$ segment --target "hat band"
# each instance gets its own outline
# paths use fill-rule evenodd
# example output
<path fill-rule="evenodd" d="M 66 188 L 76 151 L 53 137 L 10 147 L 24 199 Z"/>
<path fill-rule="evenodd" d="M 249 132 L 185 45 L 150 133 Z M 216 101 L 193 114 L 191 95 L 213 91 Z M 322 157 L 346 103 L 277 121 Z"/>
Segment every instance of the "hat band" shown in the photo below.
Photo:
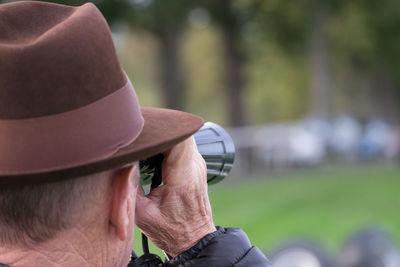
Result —
<path fill-rule="evenodd" d="M 11 175 L 54 170 L 76 166 L 107 158 L 122 148 L 133 142 L 139 135 L 143 128 L 144 122 L 133 86 L 127 77 L 126 85 L 114 92 L 86 106 L 74 110 L 52 115 L 34 118 L 11 120 L 0 120 L 0 175 Z"/>

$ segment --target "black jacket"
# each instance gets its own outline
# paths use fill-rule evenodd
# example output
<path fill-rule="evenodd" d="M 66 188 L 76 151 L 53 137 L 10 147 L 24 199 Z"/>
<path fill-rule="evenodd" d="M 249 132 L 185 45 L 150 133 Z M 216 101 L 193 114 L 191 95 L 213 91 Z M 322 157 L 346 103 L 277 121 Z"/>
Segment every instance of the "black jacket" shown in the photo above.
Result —
<path fill-rule="evenodd" d="M 165 262 L 164 266 L 171 267 L 237 267 L 268 267 L 273 266 L 258 248 L 251 245 L 247 236 L 240 228 L 229 228 L 217 227 L 218 230 L 206 236 L 202 239 L 194 246 L 171 260 Z M 2 265 L 0 262 L 0 267 L 9 267 L 6 265 Z M 131 263 L 133 267 L 137 265 Z"/>
<path fill-rule="evenodd" d="M 187 267 L 191 266 L 196 267 L 224 267 L 233 266 L 237 267 L 254 266 L 258 267 L 265 266 L 273 266 L 264 255 L 257 247 L 251 246 L 250 242 L 246 234 L 240 228 L 229 228 L 217 227 L 217 231 L 206 236 L 190 249 L 184 252 L 178 256 L 165 263 L 165 266 L 172 267 Z"/>

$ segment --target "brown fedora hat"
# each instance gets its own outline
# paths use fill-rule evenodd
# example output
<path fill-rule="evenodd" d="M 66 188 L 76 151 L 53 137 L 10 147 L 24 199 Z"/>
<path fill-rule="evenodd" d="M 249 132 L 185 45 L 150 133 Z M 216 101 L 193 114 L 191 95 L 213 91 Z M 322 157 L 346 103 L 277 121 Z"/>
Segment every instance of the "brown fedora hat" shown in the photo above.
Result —
<path fill-rule="evenodd" d="M 108 25 L 99 10 L 91 3 L 76 7 L 33 1 L 22 1 L 0 5 L 0 184 L 20 184 L 58 180 L 77 177 L 121 166 L 162 152 L 190 136 L 204 124 L 200 117 L 180 111 L 139 106 L 135 92 L 128 78 L 121 68 L 118 61 Z"/>

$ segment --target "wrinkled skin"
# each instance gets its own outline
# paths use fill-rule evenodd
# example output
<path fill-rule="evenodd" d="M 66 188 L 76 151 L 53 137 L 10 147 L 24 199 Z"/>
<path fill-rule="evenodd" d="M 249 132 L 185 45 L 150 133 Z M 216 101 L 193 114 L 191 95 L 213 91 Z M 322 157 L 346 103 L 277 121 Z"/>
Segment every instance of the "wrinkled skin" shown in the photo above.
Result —
<path fill-rule="evenodd" d="M 207 170 L 205 162 L 198 152 L 196 144 L 193 137 L 191 137 L 164 153 L 164 160 L 162 164 L 162 175 L 163 185 L 153 190 L 146 196 L 142 188 L 138 189 L 136 204 L 136 217 L 135 221 L 137 225 L 155 245 L 162 249 L 170 256 L 174 257 L 193 246 L 204 236 L 216 230 L 212 218 L 212 213 L 207 190 Z"/>

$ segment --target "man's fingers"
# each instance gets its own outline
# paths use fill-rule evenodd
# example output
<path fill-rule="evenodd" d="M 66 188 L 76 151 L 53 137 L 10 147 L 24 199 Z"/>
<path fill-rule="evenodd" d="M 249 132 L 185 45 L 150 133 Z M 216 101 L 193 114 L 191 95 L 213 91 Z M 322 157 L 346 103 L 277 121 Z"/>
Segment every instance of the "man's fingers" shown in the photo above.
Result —
<path fill-rule="evenodd" d="M 198 152 L 198 150 L 193 135 L 182 142 L 176 145 L 171 149 L 164 153 L 165 157 L 163 163 L 163 183 L 166 185 L 181 185 L 185 184 L 187 179 L 193 175 L 193 164 L 203 164 L 198 162 L 202 159 Z"/>

